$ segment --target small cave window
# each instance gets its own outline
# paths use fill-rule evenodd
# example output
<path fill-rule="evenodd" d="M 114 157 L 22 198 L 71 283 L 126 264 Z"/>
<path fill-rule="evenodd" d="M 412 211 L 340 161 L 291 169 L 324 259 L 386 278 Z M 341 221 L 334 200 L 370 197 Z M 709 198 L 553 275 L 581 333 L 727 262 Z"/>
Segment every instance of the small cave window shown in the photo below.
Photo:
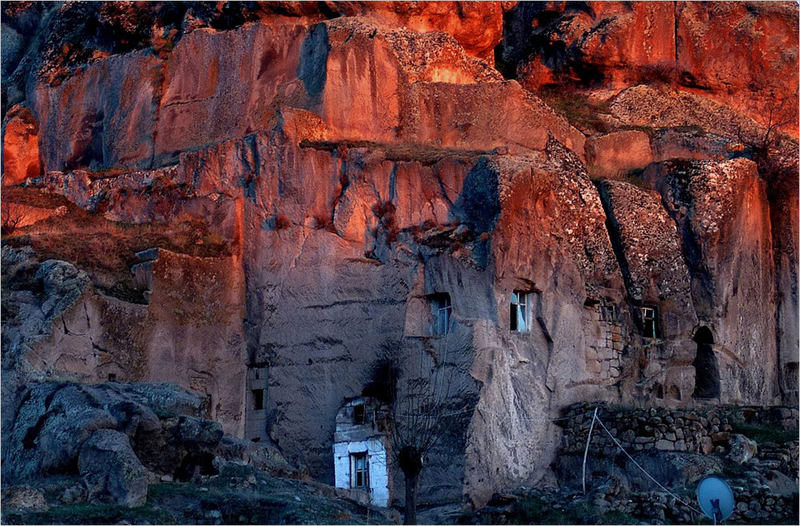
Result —
<path fill-rule="evenodd" d="M 353 453 L 350 455 L 351 475 L 351 488 L 369 488 L 369 476 L 367 454 L 365 451 L 360 453 Z"/>
<path fill-rule="evenodd" d="M 510 330 L 513 332 L 525 333 L 530 331 L 530 292 L 517 290 L 511 294 L 510 311 Z"/>
<path fill-rule="evenodd" d="M 601 314 L 601 320 L 605 322 L 616 322 L 618 317 L 616 305 L 612 304 L 605 304 L 601 306 L 600 316 Z"/>
<path fill-rule="evenodd" d="M 362 425 L 366 423 L 366 419 L 365 404 L 358 404 L 353 407 L 353 425 Z"/>
<path fill-rule="evenodd" d="M 253 410 L 264 410 L 264 389 L 252 389 L 253 403 Z"/>
<path fill-rule="evenodd" d="M 720 397 L 720 384 L 719 371 L 715 354 L 713 350 L 713 336 L 710 330 L 706 327 L 701 327 L 697 331 L 693 339 L 697 345 L 697 353 L 693 364 L 696 373 L 695 380 L 695 388 L 692 396 L 696 399 L 708 399 Z"/>
<path fill-rule="evenodd" d="M 452 307 L 450 295 L 446 293 L 439 293 L 429 296 L 432 317 L 431 334 L 439 336 L 448 334 L 450 330 L 450 324 L 452 312 Z"/>
<path fill-rule="evenodd" d="M 109 373 L 108 376 L 108 382 L 116 382 L 117 380 L 117 375 L 114 373 Z"/>
<path fill-rule="evenodd" d="M 640 309 L 640 313 L 642 325 L 643 336 L 647 338 L 661 338 L 659 327 L 658 318 L 658 309 L 654 306 L 642 306 Z"/>
<path fill-rule="evenodd" d="M 784 376 L 784 390 L 790 392 L 798 390 L 798 363 L 794 362 L 795 363 L 788 363 L 784 366 L 783 370 Z"/>

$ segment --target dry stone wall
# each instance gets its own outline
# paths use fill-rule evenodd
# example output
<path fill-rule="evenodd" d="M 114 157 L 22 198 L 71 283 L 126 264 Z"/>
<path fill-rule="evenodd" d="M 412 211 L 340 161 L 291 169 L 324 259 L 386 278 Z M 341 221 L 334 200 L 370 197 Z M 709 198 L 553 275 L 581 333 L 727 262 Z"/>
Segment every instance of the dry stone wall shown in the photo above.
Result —
<path fill-rule="evenodd" d="M 778 429 L 791 430 L 797 428 L 798 408 L 782 407 L 724 406 L 683 409 L 651 408 L 631 409 L 599 404 L 580 403 L 567 407 L 558 422 L 563 431 L 560 450 L 564 454 L 583 454 L 594 409 L 598 408 L 598 417 L 625 449 L 631 452 L 656 450 L 661 451 L 678 451 L 707 454 L 730 452 L 735 422 L 753 422 Z M 590 455 L 612 457 L 619 453 L 619 449 L 607 434 L 599 427 L 595 425 L 590 446 Z M 788 469 L 796 468 L 797 454 L 791 455 L 786 459 Z"/>

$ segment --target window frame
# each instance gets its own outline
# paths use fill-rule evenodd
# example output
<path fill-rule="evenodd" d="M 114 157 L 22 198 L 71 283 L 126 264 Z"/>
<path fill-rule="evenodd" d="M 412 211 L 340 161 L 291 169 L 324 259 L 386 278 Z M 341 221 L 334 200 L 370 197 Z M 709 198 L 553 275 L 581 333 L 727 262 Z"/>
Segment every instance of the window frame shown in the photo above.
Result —
<path fill-rule="evenodd" d="M 445 336 L 449 334 L 453 308 L 451 299 L 449 293 L 436 293 L 428 296 L 430 309 L 432 318 L 430 326 L 430 336 Z"/>
<path fill-rule="evenodd" d="M 531 291 L 521 290 L 513 290 L 511 296 L 509 303 L 509 329 L 511 333 L 524 334 L 531 332 L 531 300 L 532 296 Z M 523 309 L 523 318 L 524 328 L 520 329 L 516 322 L 520 319 L 518 315 L 521 306 Z"/>
<path fill-rule="evenodd" d="M 367 420 L 366 417 L 366 405 L 362 403 L 353 405 L 353 420 L 352 418 L 353 425 L 365 425 Z"/>
<path fill-rule="evenodd" d="M 642 331 L 643 337 L 651 339 L 661 339 L 661 334 L 659 318 L 659 310 L 657 306 L 651 305 L 641 305 L 639 308 L 639 314 L 641 319 Z M 648 334 L 648 322 L 652 322 L 652 334 Z M 646 312 L 648 311 L 652 312 L 652 316 L 648 317 Z"/>
<path fill-rule="evenodd" d="M 365 450 L 364 452 L 356 452 L 350 453 L 350 485 L 352 489 L 369 489 L 369 463 L 368 454 Z M 359 480 L 359 475 L 361 475 L 361 484 L 358 484 Z M 363 462 L 361 466 L 358 463 Z"/>
<path fill-rule="evenodd" d="M 607 304 L 601 304 L 600 311 L 600 320 L 609 323 L 616 323 L 618 320 L 618 313 L 617 306 L 612 303 Z"/>

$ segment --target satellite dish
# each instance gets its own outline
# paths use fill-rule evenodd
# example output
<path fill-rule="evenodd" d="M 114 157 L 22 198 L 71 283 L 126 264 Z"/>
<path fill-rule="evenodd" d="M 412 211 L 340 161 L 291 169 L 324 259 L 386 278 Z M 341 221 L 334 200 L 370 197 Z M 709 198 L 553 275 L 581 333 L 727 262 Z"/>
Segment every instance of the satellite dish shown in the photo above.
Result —
<path fill-rule="evenodd" d="M 727 483 L 722 479 L 715 477 L 707 477 L 700 482 L 697 489 L 697 497 L 701 510 L 710 518 L 714 520 L 715 524 L 725 520 L 733 513 L 735 503 L 733 492 Z"/>

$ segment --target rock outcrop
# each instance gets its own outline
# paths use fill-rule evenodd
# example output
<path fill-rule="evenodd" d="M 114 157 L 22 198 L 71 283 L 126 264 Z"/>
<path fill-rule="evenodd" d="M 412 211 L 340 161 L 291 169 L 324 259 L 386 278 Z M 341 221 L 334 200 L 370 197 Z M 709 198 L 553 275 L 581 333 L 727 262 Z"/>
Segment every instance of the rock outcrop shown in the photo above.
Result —
<path fill-rule="evenodd" d="M 553 423 L 565 406 L 588 400 L 674 408 L 721 404 L 796 404 L 797 332 L 797 172 L 790 153 L 797 130 L 770 126 L 757 109 L 780 99 L 782 91 L 747 108 L 731 100 L 798 61 L 791 53 L 768 52 L 768 60 L 735 78 L 721 48 L 707 57 L 699 52 L 731 35 L 718 19 L 737 21 L 737 41 L 752 44 L 748 54 L 797 34 L 784 6 L 672 4 L 510 4 L 344 3 L 273 4 L 66 4 L 57 8 L 22 6 L 3 25 L 15 46 L 3 71 L 14 71 L 6 92 L 19 107 L 4 117 L 9 179 L 4 181 L 4 210 L 64 210 L 3 231 L 3 480 L 80 469 L 97 499 L 138 505 L 144 470 L 186 481 L 214 470 L 215 457 L 280 471 L 296 466 L 323 482 L 333 483 L 332 443 L 336 416 L 345 402 L 366 395 L 389 405 L 417 382 L 448 378 L 435 386 L 441 438 L 425 458 L 420 490 L 427 504 L 460 501 L 479 506 L 508 488 L 548 479 L 563 431 Z M 167 382 L 194 392 L 181 410 L 172 408 L 173 395 L 134 382 Z M 402 502 L 403 476 L 390 460 L 391 503 Z M 86 31 L 79 18 L 96 17 L 97 31 L 72 47 L 61 45 Z M 96 459 L 101 456 L 121 467 L 109 478 Z M 502 33 L 497 70 L 489 58 Z"/>
<path fill-rule="evenodd" d="M 146 470 L 135 454 L 126 435 L 110 429 L 101 429 L 92 434 L 82 445 L 78 459 L 78 470 L 87 487 L 90 500 L 105 501 L 132 507 L 142 505 L 146 502 L 148 480 Z"/>
<path fill-rule="evenodd" d="M 655 81 L 667 83 L 721 102 L 765 125 L 780 123 L 785 132 L 797 137 L 798 38 L 797 7 L 789 4 L 744 2 L 707 6 L 693 2 L 651 3 L 592 2 L 578 3 L 517 4 L 506 16 L 510 20 L 505 27 L 501 55 L 507 69 L 528 89 L 536 90 L 544 85 L 567 81 L 618 89 L 637 84 Z"/>
<path fill-rule="evenodd" d="M 156 250 L 140 271 L 144 276 L 143 290 L 149 297 L 150 305 L 125 301 L 94 291 L 87 275 L 65 261 L 49 260 L 39 264 L 31 254 L 4 246 L 4 281 L 17 287 L 4 302 L 3 367 L 24 373 L 29 379 L 42 380 L 53 378 L 84 382 L 100 382 L 112 379 L 123 381 L 170 381 L 202 393 L 209 398 L 208 415 L 221 421 L 226 431 L 233 434 L 241 433 L 245 372 L 242 328 L 243 288 L 240 266 L 231 265 L 232 258 L 197 258 Z M 188 306 L 182 299 L 195 298 Z"/>
<path fill-rule="evenodd" d="M 42 165 L 39 154 L 38 127 L 36 120 L 28 108 L 16 106 L 4 116 L 3 134 L 3 185 L 17 185 L 32 177 L 38 177 L 42 171 Z"/>
<path fill-rule="evenodd" d="M 746 398 L 766 403 L 777 395 L 779 361 L 775 340 L 762 338 L 761 334 L 772 334 L 775 329 L 775 317 L 759 315 L 765 308 L 774 312 L 775 281 L 769 211 L 765 184 L 759 177 L 754 163 L 744 158 L 719 163 L 707 162 L 674 163 L 667 166 L 656 164 L 648 168 L 645 178 L 655 182 L 667 210 L 682 234 L 683 251 L 692 276 L 692 302 L 699 319 L 711 328 L 721 361 L 720 374 L 727 377 L 722 383 L 728 391 L 722 398 L 742 403 Z M 667 173 L 656 174 L 665 168 Z"/>

